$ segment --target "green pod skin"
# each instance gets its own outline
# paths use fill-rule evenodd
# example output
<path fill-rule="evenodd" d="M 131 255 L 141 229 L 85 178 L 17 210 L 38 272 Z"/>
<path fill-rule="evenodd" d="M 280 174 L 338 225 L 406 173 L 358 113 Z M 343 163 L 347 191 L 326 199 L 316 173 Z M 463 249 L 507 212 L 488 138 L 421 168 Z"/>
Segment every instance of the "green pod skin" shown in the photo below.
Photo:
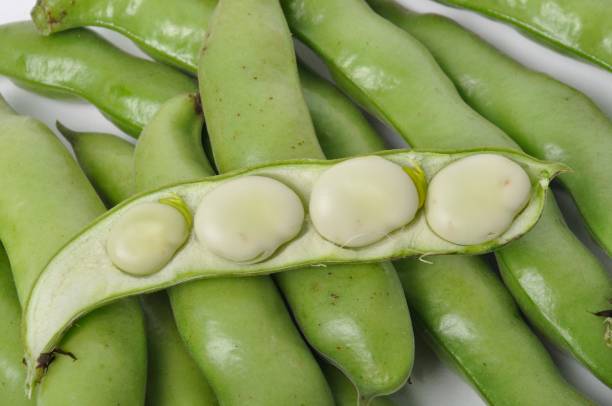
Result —
<path fill-rule="evenodd" d="M 369 0 L 377 11 L 426 44 L 467 101 L 479 112 L 506 131 L 529 153 L 544 159 L 554 158 L 563 161 L 573 169 L 573 173 L 564 174 L 560 179 L 572 193 L 593 234 L 609 253 L 612 247 L 612 217 L 607 207 L 612 197 L 612 185 L 608 178 L 612 170 L 612 122 L 583 94 L 543 74 L 531 71 L 505 56 L 476 36 L 453 22 L 441 16 L 413 14 L 386 0 Z M 536 229 L 542 239 L 539 245 L 530 237 L 499 253 L 498 260 L 504 281 L 531 322 L 557 345 L 569 351 L 606 384 L 612 387 L 612 351 L 602 343 L 602 320 L 590 314 L 606 308 L 606 299 L 612 298 L 612 280 L 566 229 L 558 208 L 550 206 L 551 215 L 543 216 Z M 532 258 L 546 258 L 546 266 L 540 263 L 534 272 Z"/>
<path fill-rule="evenodd" d="M 173 315 L 165 292 L 141 296 L 141 302 L 146 320 L 148 352 L 147 405 L 186 405 L 218 405 L 214 394 L 199 367 L 191 357 L 177 330 Z M 68 138 L 72 145 L 79 164 L 100 196 L 110 208 L 134 194 L 134 145 L 123 139 L 107 134 L 74 132 L 58 124 L 62 134 Z M 182 140 L 186 147 L 192 147 L 191 143 Z M 177 160 L 176 165 L 181 165 L 182 161 Z M 196 140 L 184 137 L 186 141 Z"/>
<path fill-rule="evenodd" d="M 177 330 L 166 291 L 140 296 L 146 319 L 147 329 L 149 361 L 147 391 L 147 405 L 154 406 L 189 406 L 193 405 L 208 406 L 219 405 L 216 397 L 201 371 L 188 352 Z"/>
<path fill-rule="evenodd" d="M 357 107 L 332 84 L 319 77 L 303 65 L 300 69 L 300 79 L 305 100 L 309 110 L 318 140 L 327 158 L 332 159 L 360 155 L 385 149 L 384 144 Z M 354 135 L 349 141 L 336 135 L 341 133 Z M 337 155 L 337 151 L 342 151 L 342 155 Z"/>
<path fill-rule="evenodd" d="M 557 160 L 565 163 L 574 171 L 563 176 L 561 180 L 571 193 L 593 236 L 608 253 L 612 256 L 612 216 L 607 206 L 612 199 L 612 184 L 607 177 L 612 171 L 612 123 L 598 107 L 582 93 L 544 74 L 530 70 L 504 55 L 478 37 L 452 21 L 442 16 L 413 14 L 390 1 L 379 0 L 371 2 L 382 15 L 408 32 L 428 47 L 442 68 L 455 84 L 463 97 L 475 110 L 505 131 L 528 153 L 541 159 Z"/>
<path fill-rule="evenodd" d="M 134 57 L 120 50 L 93 32 L 83 29 L 77 29 L 48 37 L 40 36 L 30 22 L 20 22 L 0 26 L 0 75 L 5 75 L 32 90 L 45 94 L 51 92 L 74 95 L 85 99 L 95 105 L 99 110 L 121 129 L 136 137 L 165 100 L 178 94 L 194 91 L 197 87 L 192 79 L 168 67 Z"/>
<path fill-rule="evenodd" d="M 36 403 L 35 399 L 27 399 L 23 389 L 23 384 L 25 380 L 25 369 L 22 362 L 23 350 L 20 333 L 21 319 L 21 309 L 15 289 L 8 258 L 4 249 L 0 244 L 0 329 L 1 333 L 0 338 L 0 404 L 20 406 L 32 405 Z"/>
<path fill-rule="evenodd" d="M 391 125 L 412 147 L 448 149 L 494 146 L 519 149 L 507 135 L 477 114 L 465 104 L 450 81 L 426 49 L 407 33 L 376 14 L 361 0 L 284 0 L 286 14 L 293 30 L 325 59 L 340 86 L 373 113 Z M 608 274 L 591 252 L 567 228 L 554 199 L 547 199 L 541 220 L 527 235 L 495 252 L 505 282 L 526 316 L 543 334 L 587 365 L 601 380 L 610 385 L 612 381 L 611 354 L 604 341 L 605 326 L 602 319 L 592 313 L 609 308 L 608 300 L 612 295 L 612 283 Z M 349 29 L 351 21 L 360 21 L 360 31 Z"/>
<path fill-rule="evenodd" d="M 57 128 L 72 146 L 81 168 L 102 199 L 109 208 L 114 206 L 134 193 L 133 155 L 134 145 L 120 138 L 100 133 L 80 133 L 69 129 L 58 122 Z"/>
<path fill-rule="evenodd" d="M 429 343 L 441 357 L 455 367 L 488 403 L 498 405 L 577 404 L 586 403 L 561 377 L 545 348 L 522 320 L 510 295 L 481 258 L 464 256 L 440 256 L 430 258 L 431 263 L 426 263 L 418 259 L 408 259 L 395 262 L 413 317 Z M 327 155 L 342 158 L 374 152 L 384 148 L 382 140 L 375 133 L 337 131 L 333 145 L 329 142 L 324 150 Z M 339 375 L 331 366 L 323 369 L 332 388 L 342 385 Z M 350 392 L 334 389 L 337 403 L 346 404 Z M 463 330 L 467 334 L 457 334 Z"/>
<path fill-rule="evenodd" d="M 489 405 L 585 405 L 593 403 L 570 386 L 560 374 L 545 348 L 522 319 L 514 302 L 502 284 L 483 259 L 476 257 L 461 257 L 439 256 L 430 258 L 433 264 L 428 264 L 415 259 L 399 261 L 395 263 L 416 323 L 420 328 L 426 340 L 439 356 L 455 368 L 477 391 Z"/>
<path fill-rule="evenodd" d="M 191 354 L 210 383 L 222 405 L 268 405 L 301 404 L 324 405 L 329 403 L 329 389 L 312 355 L 297 331 L 271 278 L 221 278 L 184 284 L 168 290 L 178 329 Z M 145 130 L 135 152 L 136 183 L 138 191 L 155 189 L 175 182 L 196 180 L 212 175 L 213 171 L 204 156 L 201 141 L 202 117 L 197 98 L 190 95 L 176 97 L 166 103 Z"/>
<path fill-rule="evenodd" d="M 0 169 L 4 175 L 2 179 L 3 188 L 0 194 L 0 236 L 9 256 L 20 302 L 26 303 L 32 287 L 40 271 L 62 245 L 92 219 L 104 211 L 104 206 L 68 152 L 51 131 L 34 119 L 17 116 L 0 98 Z M 42 381 L 37 396 L 37 405 L 87 404 L 92 405 L 125 404 L 134 405 L 144 404 L 146 359 L 146 347 L 143 318 L 136 300 L 122 300 L 92 312 L 71 329 L 62 341 L 60 348 L 73 353 L 78 358 L 75 362 L 67 356 L 58 355 Z"/>
<path fill-rule="evenodd" d="M 38 0 L 32 11 L 32 20 L 40 32 L 45 35 L 74 28 L 86 26 L 97 26 L 107 28 L 121 33 L 137 43 L 140 48 L 155 59 L 193 73 L 197 72 L 197 60 L 205 35 L 207 23 L 217 3 L 217 0 L 183 0 L 180 7 L 165 0 L 142 0 L 135 5 L 134 0 Z"/>
<path fill-rule="evenodd" d="M 216 164 L 221 172 L 269 161 L 292 158 L 323 158 L 301 91 L 290 34 L 278 3 L 271 0 L 250 0 L 237 2 L 221 1 L 212 19 L 200 66 L 200 86 L 209 134 Z M 330 362 L 341 369 L 358 388 L 361 400 L 365 405 L 374 397 L 394 392 L 406 381 L 412 366 L 414 345 L 409 314 L 395 270 L 389 265 L 370 264 L 366 265 L 328 266 L 323 273 L 315 269 L 302 269 L 277 275 L 276 279 L 304 335 L 310 344 Z M 260 46 L 252 47 L 254 37 Z"/>
<path fill-rule="evenodd" d="M 612 8 L 607 0 L 534 0 L 522 2 L 516 2 L 493 0 L 440 0 L 440 2 L 453 6 L 472 10 L 513 25 L 524 30 L 532 36 L 574 56 L 578 56 L 612 71 L 612 48 L 609 43 L 612 35 Z"/>

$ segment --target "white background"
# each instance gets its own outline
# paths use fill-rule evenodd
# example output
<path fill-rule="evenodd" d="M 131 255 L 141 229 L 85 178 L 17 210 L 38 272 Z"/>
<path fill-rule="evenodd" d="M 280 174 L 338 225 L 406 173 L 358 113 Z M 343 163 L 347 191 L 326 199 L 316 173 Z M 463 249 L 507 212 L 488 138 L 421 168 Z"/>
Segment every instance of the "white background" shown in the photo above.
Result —
<path fill-rule="evenodd" d="M 399 0 L 404 4 L 415 11 L 440 13 L 450 17 L 488 40 L 498 48 L 530 68 L 544 72 L 582 91 L 592 98 L 608 116 L 612 118 L 612 74 L 594 66 L 569 58 L 531 41 L 510 27 L 486 19 L 474 13 L 452 9 L 429 0 Z M 417 353 L 415 366 L 410 384 L 394 397 L 398 404 L 423 405 L 483 405 L 477 394 L 453 372 L 439 362 L 433 353 L 417 337 Z M 53 129 L 56 120 L 60 120 L 69 127 L 79 130 L 106 132 L 121 135 L 120 131 L 111 124 L 93 107 L 83 102 L 50 100 L 17 88 L 4 78 L 0 77 L 0 92 L 15 109 L 22 114 L 37 117 Z M 612 405 L 612 391 L 592 377 L 585 369 L 568 356 L 548 346 L 556 362 L 567 379 L 601 405 Z M 612 262 L 602 251 L 595 247 L 583 228 L 571 202 L 561 190 L 557 192 L 566 217 L 577 233 L 594 251 L 608 269 L 612 271 Z M 0 24 L 27 19 L 35 0 L 0 0 Z M 133 44 L 116 34 L 102 30 L 103 34 L 127 51 L 144 56 Z M 403 144 L 387 130 L 383 129 L 387 137 L 391 138 L 395 147 Z"/>

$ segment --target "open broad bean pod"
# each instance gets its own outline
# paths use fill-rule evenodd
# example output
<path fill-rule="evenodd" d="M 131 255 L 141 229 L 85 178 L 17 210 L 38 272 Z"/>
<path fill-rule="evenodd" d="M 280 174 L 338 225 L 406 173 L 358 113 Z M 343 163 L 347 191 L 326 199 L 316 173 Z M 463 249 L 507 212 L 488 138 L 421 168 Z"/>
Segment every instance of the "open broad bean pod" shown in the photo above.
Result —
<path fill-rule="evenodd" d="M 36 283 L 25 313 L 25 341 L 29 385 L 36 379 L 36 360 L 54 347 L 65 330 L 79 317 L 104 304 L 124 297 L 158 290 L 194 279 L 224 276 L 244 276 L 272 273 L 309 265 L 325 267 L 324 263 L 348 263 L 371 262 L 417 255 L 452 254 L 478 254 L 492 250 L 521 236 L 536 223 L 541 213 L 550 179 L 567 168 L 561 164 L 539 161 L 518 152 L 494 149 L 448 153 L 405 151 L 389 151 L 376 155 L 333 161 L 307 160 L 279 162 L 230 173 L 194 183 L 179 184 L 131 199 L 102 216 L 67 244 L 50 262 Z M 385 209 L 391 198 L 398 204 L 392 217 Z M 211 228 L 217 240 L 206 237 Z M 357 238 L 342 240 L 353 233 Z M 475 178 L 474 173 L 487 174 Z"/>

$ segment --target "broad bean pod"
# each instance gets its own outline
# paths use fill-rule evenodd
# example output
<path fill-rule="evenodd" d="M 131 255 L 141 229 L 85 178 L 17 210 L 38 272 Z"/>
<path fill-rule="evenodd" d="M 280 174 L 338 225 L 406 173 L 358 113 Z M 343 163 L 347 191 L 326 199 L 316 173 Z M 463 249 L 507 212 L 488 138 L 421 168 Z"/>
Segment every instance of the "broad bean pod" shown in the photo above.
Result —
<path fill-rule="evenodd" d="M 38 34 L 31 22 L 19 22 L 0 26 L 0 75 L 5 75 L 31 90 L 45 94 L 68 94 L 83 98 L 95 105 L 99 110 L 121 129 L 136 137 L 158 109 L 164 101 L 178 94 L 195 91 L 197 85 L 191 78 L 168 67 L 134 57 L 120 50 L 93 32 L 85 29 L 77 29 L 47 37 Z"/>
<path fill-rule="evenodd" d="M 519 148 L 507 135 L 467 106 L 427 49 L 410 35 L 377 15 L 362 0 L 284 0 L 285 11 L 293 31 L 325 60 L 339 85 L 370 111 L 389 124 L 413 147 L 446 149 L 491 146 Z M 610 385 L 612 372 L 608 366 L 610 354 L 605 342 L 605 324 L 593 313 L 606 309 L 612 292 L 610 278 L 596 258 L 568 229 L 554 200 L 548 199 L 541 219 L 531 232 L 523 238 L 495 252 L 505 283 L 528 317 L 544 334 L 571 351 L 602 380 Z M 362 22 L 359 31 L 350 29 L 353 20 Z"/>
<path fill-rule="evenodd" d="M 75 233 L 94 217 L 104 211 L 104 207 L 86 178 L 62 144 L 50 130 L 34 119 L 17 115 L 0 99 L 0 170 L 3 187 L 0 193 L 0 237 L 9 256 L 20 302 L 24 305 L 28 300 L 33 284 L 53 253 Z M 132 299 L 120 301 L 91 313 L 72 328 L 61 343 L 60 348 L 76 357 L 74 361 L 60 352 L 47 354 L 38 361 L 40 366 L 48 371 L 37 394 L 37 403 L 49 405 L 82 404 L 92 405 L 125 404 L 136 405 L 144 403 L 146 360 L 146 346 L 142 314 L 136 301 Z"/>
<path fill-rule="evenodd" d="M 607 0 L 532 0 L 525 2 L 512 2 L 492 0 L 438 0 L 441 2 L 456 7 L 466 8 L 513 25 L 524 30 L 535 38 L 545 42 L 571 55 L 583 58 L 612 72 L 612 48 L 609 43 L 612 35 L 612 8 Z"/>

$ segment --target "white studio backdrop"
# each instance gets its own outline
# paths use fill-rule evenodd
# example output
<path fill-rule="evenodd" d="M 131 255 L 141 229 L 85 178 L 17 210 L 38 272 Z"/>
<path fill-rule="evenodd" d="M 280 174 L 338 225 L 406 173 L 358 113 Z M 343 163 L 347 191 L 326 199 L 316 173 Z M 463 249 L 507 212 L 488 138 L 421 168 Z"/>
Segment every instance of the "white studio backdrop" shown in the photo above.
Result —
<path fill-rule="evenodd" d="M 433 12 L 447 16 L 484 38 L 505 53 L 532 69 L 544 72 L 588 95 L 608 116 L 612 119 L 612 75 L 601 68 L 570 58 L 533 41 L 511 27 L 488 19 L 472 12 L 447 7 L 430 0 L 397 0 L 407 7 L 417 12 Z M 453 371 L 439 361 L 421 339 L 417 337 L 416 362 L 410 382 L 392 398 L 399 405 L 432 405 L 475 406 L 484 404 L 475 391 Z M 16 87 L 6 78 L 0 77 L 0 92 L 19 113 L 36 117 L 55 131 L 56 119 L 76 130 L 104 132 L 127 137 L 99 113 L 93 106 L 78 100 L 52 100 Z M 596 379 L 583 367 L 567 355 L 546 344 L 565 378 L 600 405 L 612 406 L 612 391 Z M 569 224 L 604 263 L 607 269 L 612 273 L 612 262 L 590 239 L 570 199 L 564 191 L 556 190 L 557 194 Z M 29 19 L 29 13 L 36 0 L 0 0 L 0 24 Z M 146 57 L 135 45 L 123 37 L 111 31 L 96 29 L 107 38 L 126 51 L 142 57 Z M 325 73 L 323 66 L 310 51 L 298 44 L 298 51 L 305 56 L 309 64 L 316 66 L 320 72 Z M 402 142 L 389 130 L 379 123 L 375 123 L 394 146 L 403 146 Z"/>

